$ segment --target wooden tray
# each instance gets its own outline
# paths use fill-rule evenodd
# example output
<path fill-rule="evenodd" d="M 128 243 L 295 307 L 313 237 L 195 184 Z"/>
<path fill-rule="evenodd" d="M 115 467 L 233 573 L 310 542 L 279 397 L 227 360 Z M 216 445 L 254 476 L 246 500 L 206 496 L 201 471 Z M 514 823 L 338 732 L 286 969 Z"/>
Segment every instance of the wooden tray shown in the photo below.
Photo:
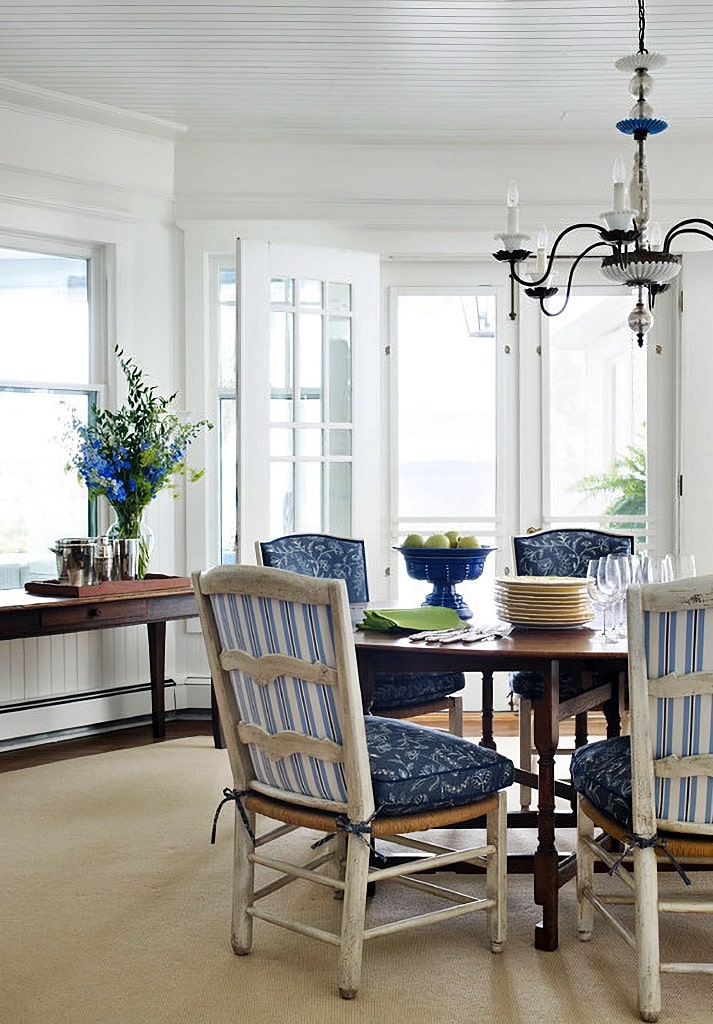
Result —
<path fill-rule="evenodd" d="M 191 588 L 191 579 L 187 577 L 168 576 L 160 574 L 148 574 L 144 579 L 110 581 L 98 584 L 77 586 L 57 580 L 31 581 L 24 584 L 25 591 L 33 595 L 64 597 L 99 597 L 103 595 L 113 595 L 127 593 L 139 594 L 167 590 Z"/>

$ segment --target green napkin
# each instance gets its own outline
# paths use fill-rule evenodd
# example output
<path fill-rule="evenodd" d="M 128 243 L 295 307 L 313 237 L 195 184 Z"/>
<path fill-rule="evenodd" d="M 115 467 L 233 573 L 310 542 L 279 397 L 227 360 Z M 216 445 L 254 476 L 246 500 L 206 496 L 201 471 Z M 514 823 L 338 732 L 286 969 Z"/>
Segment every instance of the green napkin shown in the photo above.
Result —
<path fill-rule="evenodd" d="M 365 609 L 363 620 L 357 624 L 357 629 L 385 631 L 406 630 L 418 631 L 447 629 L 462 626 L 463 622 L 455 609 L 441 606 L 423 606 L 418 608 L 406 609 Z"/>

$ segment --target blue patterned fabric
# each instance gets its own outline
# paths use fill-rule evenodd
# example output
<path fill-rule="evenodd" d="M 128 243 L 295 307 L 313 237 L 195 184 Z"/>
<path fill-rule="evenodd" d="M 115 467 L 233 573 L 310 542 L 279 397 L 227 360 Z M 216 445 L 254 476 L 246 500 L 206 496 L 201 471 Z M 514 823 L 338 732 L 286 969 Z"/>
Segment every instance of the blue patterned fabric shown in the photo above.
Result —
<path fill-rule="evenodd" d="M 625 828 L 632 829 L 632 781 L 630 736 L 624 736 L 590 743 L 576 749 L 572 756 L 570 766 L 571 779 L 574 789 L 585 796 L 595 807 Z"/>
<path fill-rule="evenodd" d="M 555 576 L 586 577 L 588 561 L 611 554 L 632 554 L 634 550 L 634 536 L 610 534 L 603 531 L 565 528 L 557 530 L 548 530 L 513 538 L 516 574 L 526 576 Z"/>
<path fill-rule="evenodd" d="M 295 534 L 260 543 L 263 565 L 319 578 L 345 579 L 350 603 L 364 603 L 369 601 L 364 541 L 321 534 Z"/>
<path fill-rule="evenodd" d="M 369 598 L 364 541 L 321 534 L 295 534 L 260 543 L 261 556 L 264 566 L 281 569 L 321 578 L 340 578 L 346 581 L 350 604 L 368 603 Z M 419 706 L 442 700 L 465 688 L 465 675 L 461 672 L 444 673 L 376 673 L 374 679 L 374 696 L 370 711 L 377 714 L 393 710 Z"/>
<path fill-rule="evenodd" d="M 374 679 L 374 698 L 370 710 L 377 715 L 383 710 L 413 707 L 442 699 L 465 688 L 465 676 L 459 672 L 449 673 L 376 673 Z"/>
<path fill-rule="evenodd" d="M 448 733 L 403 721 L 366 715 L 365 724 L 375 804 L 380 814 L 392 817 L 408 813 L 457 806 L 481 799 L 511 784 L 514 780 L 514 766 L 512 761 L 494 751 Z"/>
<path fill-rule="evenodd" d="M 536 700 L 541 698 L 543 694 L 543 677 L 541 673 L 534 671 L 518 671 L 510 674 L 509 683 L 511 691 L 529 700 Z M 559 695 L 560 701 L 565 701 L 576 695 L 578 691 L 576 684 L 568 674 L 561 673 L 559 683 Z"/>

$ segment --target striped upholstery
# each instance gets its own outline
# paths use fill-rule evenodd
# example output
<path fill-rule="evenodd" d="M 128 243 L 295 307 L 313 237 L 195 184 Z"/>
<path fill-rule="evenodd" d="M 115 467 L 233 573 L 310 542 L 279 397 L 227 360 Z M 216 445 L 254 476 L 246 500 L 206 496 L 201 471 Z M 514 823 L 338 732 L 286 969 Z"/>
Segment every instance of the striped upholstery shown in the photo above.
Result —
<path fill-rule="evenodd" d="M 649 710 L 651 749 L 654 760 L 673 757 L 681 759 L 713 753 L 713 695 L 709 693 L 691 693 L 694 683 L 685 678 L 689 673 L 713 672 L 713 621 L 709 621 L 706 635 L 706 612 L 703 608 L 676 612 L 644 612 L 644 640 L 647 674 L 649 678 Z M 572 756 L 571 773 L 574 787 L 599 810 L 623 826 L 632 828 L 632 779 L 631 750 L 629 736 L 589 744 L 578 749 Z M 692 774 L 676 778 L 654 777 L 654 810 L 658 826 L 661 830 L 676 831 L 684 823 L 697 831 L 713 833 L 713 777 L 692 770 Z M 656 681 L 673 674 L 682 676 L 679 694 L 666 697 L 656 696 Z"/>
<path fill-rule="evenodd" d="M 214 594 L 210 598 L 221 643 L 227 650 L 242 649 L 256 658 L 281 651 L 311 663 L 318 661 L 332 668 L 336 665 L 330 606 L 297 605 L 282 601 L 242 595 Z M 287 730 L 342 742 L 333 686 L 305 682 L 299 678 L 284 676 L 264 685 L 258 684 L 246 673 L 233 670 L 230 674 L 242 722 L 246 725 L 253 725 L 270 734 Z M 277 760 L 270 759 L 253 744 L 248 746 L 257 781 L 295 794 L 346 803 L 346 786 L 342 762 L 330 763 L 308 755 L 296 754 Z"/>
<path fill-rule="evenodd" d="M 678 674 L 713 671 L 713 616 L 702 608 L 683 612 L 645 613 L 645 641 L 649 679 L 653 680 L 674 673 Z M 649 702 L 653 756 L 657 759 L 674 756 L 682 758 L 713 752 L 713 695 L 706 693 L 695 694 L 687 693 L 686 680 L 682 680 L 681 694 L 674 697 L 662 698 L 650 693 Z M 674 828 L 677 821 L 713 827 L 713 777 L 694 774 L 681 778 L 654 778 L 655 812 L 662 828 Z M 706 615 L 709 627 L 706 635 Z"/>

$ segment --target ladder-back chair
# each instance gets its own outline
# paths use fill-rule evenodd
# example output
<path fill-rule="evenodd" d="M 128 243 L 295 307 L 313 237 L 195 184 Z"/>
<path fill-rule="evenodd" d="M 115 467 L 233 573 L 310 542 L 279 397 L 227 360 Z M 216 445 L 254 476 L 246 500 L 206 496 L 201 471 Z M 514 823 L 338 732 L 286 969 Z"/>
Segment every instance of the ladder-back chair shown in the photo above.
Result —
<path fill-rule="evenodd" d="M 713 926 L 705 946 L 710 958 L 704 963 L 675 962 L 660 955 L 659 915 L 713 914 L 713 890 L 702 871 L 688 888 L 682 861 L 713 862 L 713 576 L 629 587 L 627 594 L 629 669 L 630 735 L 589 744 L 574 752 L 571 768 L 572 780 L 578 795 L 578 841 L 577 862 L 578 924 L 580 939 L 591 939 L 595 908 L 635 950 L 639 1013 L 643 1021 L 657 1021 L 661 1006 L 661 972 L 713 972 Z M 603 862 L 623 885 L 624 895 L 600 884 L 606 874 L 593 872 L 595 861 Z M 662 891 L 659 868 L 679 865 L 682 877 L 667 871 L 668 886 Z M 634 927 L 621 910 L 634 904 Z M 623 844 L 624 853 L 613 852 L 608 838 Z M 595 840 L 594 826 L 604 830 Z"/>
<path fill-rule="evenodd" d="M 360 981 L 363 943 L 380 935 L 483 910 L 491 951 L 501 952 L 506 936 L 506 788 L 514 778 L 511 760 L 461 738 L 417 724 L 363 714 L 346 585 L 343 580 L 323 580 L 269 568 L 240 565 L 215 567 L 192 577 L 233 778 L 222 802 L 235 801 L 232 948 L 239 956 L 250 952 L 255 918 L 338 947 L 338 990 L 344 999 L 354 998 Z M 365 921 L 367 884 L 378 881 L 375 899 L 390 880 L 426 894 L 430 906 L 423 914 L 370 926 Z M 343 897 L 329 904 L 335 926 L 311 924 L 289 911 L 278 891 L 297 878 L 317 882 L 317 890 Z M 439 838 L 414 835 L 434 828 L 453 828 L 484 816 L 485 836 L 464 850 L 450 848 Z M 470 876 L 476 895 L 461 883 L 457 892 L 419 874 L 459 863 L 479 864 L 485 872 Z M 383 838 L 403 848 L 403 860 L 377 867 L 370 864 L 372 838 Z M 255 865 L 272 870 L 276 876 L 255 888 Z M 320 843 L 311 834 L 286 836 L 303 828 L 324 834 Z M 446 903 L 432 910 L 434 894 Z M 277 849 L 265 849 L 278 838 Z"/>

